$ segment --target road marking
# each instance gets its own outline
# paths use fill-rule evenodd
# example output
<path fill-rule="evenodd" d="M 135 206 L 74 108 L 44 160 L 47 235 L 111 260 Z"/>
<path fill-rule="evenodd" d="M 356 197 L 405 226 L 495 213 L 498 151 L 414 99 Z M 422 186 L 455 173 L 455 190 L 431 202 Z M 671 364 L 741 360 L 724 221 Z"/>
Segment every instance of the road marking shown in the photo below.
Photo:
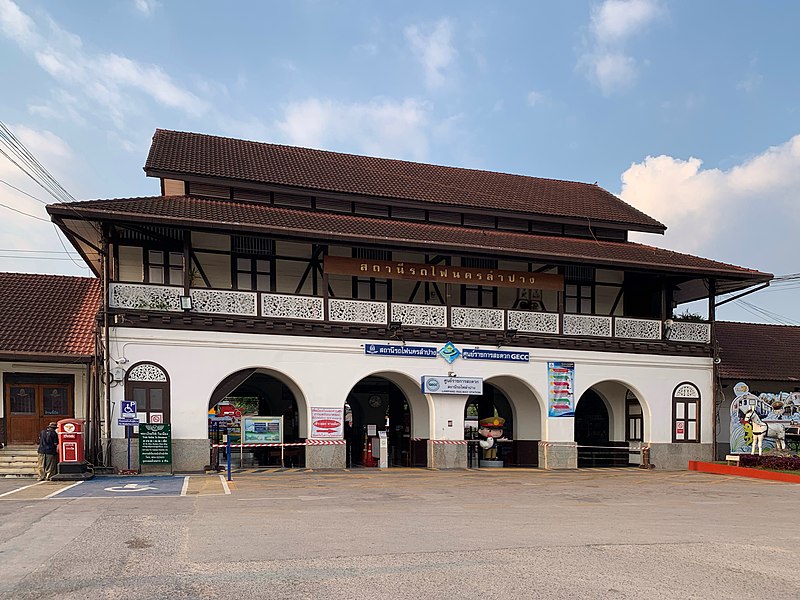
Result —
<path fill-rule="evenodd" d="M 79 481 L 72 484 L 61 489 L 57 490 L 46 496 L 45 495 L 45 499 L 51 498 L 57 496 L 57 495 L 82 483 L 84 483 L 84 481 Z"/>
<path fill-rule="evenodd" d="M 159 488 L 152 486 L 146 485 L 142 485 L 135 483 L 130 483 L 123 486 L 115 486 L 104 488 L 104 491 L 112 492 L 116 493 L 121 492 L 136 492 L 143 491 L 156 490 Z"/>
<path fill-rule="evenodd" d="M 298 496 L 294 497 L 272 497 L 250 498 L 241 498 L 237 501 L 251 501 L 274 500 L 301 500 L 303 501 L 333 499 L 337 497 L 334 496 Z"/>
<path fill-rule="evenodd" d="M 180 496 L 186 496 L 187 491 L 189 484 L 189 476 L 184 476 L 184 480 L 180 494 Z"/>
<path fill-rule="evenodd" d="M 223 488 L 226 495 L 230 495 L 231 491 L 227 481 L 226 480 L 224 476 L 220 474 L 219 477 Z"/>
<path fill-rule="evenodd" d="M 0 494 L 0 497 L 4 497 L 29 488 L 45 483 L 44 481 L 38 481 L 38 482 L 21 487 L 4 493 Z"/>

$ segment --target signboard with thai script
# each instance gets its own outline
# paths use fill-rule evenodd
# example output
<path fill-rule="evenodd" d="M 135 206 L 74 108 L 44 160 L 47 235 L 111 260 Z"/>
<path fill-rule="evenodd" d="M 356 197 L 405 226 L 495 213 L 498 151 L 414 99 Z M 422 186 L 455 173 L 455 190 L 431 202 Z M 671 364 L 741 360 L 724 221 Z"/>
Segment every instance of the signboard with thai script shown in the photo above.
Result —
<path fill-rule="evenodd" d="M 279 416 L 245 416 L 242 420 L 242 443 L 282 443 L 283 423 L 283 417 Z"/>
<path fill-rule="evenodd" d="M 342 439 L 344 431 L 344 407 L 315 407 L 311 406 L 311 415 L 312 426 L 311 435 L 312 438 L 333 439 Z"/>
<path fill-rule="evenodd" d="M 561 291 L 563 287 L 563 276 L 555 274 L 452 266 L 352 258 L 332 256 L 327 256 L 324 260 L 324 273 L 329 274 L 421 281 L 517 288 L 526 288 Z"/>
<path fill-rule="evenodd" d="M 437 349 L 434 347 L 418 346 L 407 346 L 383 344 L 364 344 L 365 355 L 380 356 L 393 356 L 406 357 L 429 358 L 435 358 L 437 355 Z"/>
<path fill-rule="evenodd" d="M 466 360 L 486 360 L 516 362 L 529 362 L 530 357 L 528 352 L 522 352 L 486 349 L 479 349 L 465 349 L 461 351 L 462 358 Z"/>
<path fill-rule="evenodd" d="M 549 408 L 548 413 L 550 417 L 574 417 L 575 406 L 574 393 L 574 363 L 570 362 L 548 362 L 548 402 Z"/>
<path fill-rule="evenodd" d="M 423 393 L 436 394 L 452 394 L 475 395 L 482 395 L 483 391 L 483 379 L 479 377 L 456 377 L 434 376 L 422 376 L 422 384 L 421 388 Z"/>
<path fill-rule="evenodd" d="M 171 432 L 171 424 L 153 424 L 141 423 L 139 426 L 139 456 L 140 464 L 172 464 Z"/>

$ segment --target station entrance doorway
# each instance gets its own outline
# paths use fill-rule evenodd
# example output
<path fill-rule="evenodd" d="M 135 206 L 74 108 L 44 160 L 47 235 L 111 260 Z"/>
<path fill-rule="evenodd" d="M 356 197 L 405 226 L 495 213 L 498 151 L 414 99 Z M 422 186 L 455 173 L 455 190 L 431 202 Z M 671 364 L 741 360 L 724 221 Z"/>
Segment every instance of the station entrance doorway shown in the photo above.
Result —
<path fill-rule="evenodd" d="M 510 466 L 514 464 L 513 434 L 514 430 L 514 416 L 510 400 L 499 388 L 489 383 L 483 382 L 483 394 L 469 396 L 465 408 L 465 438 L 468 442 L 468 467 L 477 468 L 485 456 L 478 442 L 484 438 L 478 434 L 479 424 L 481 420 L 493 418 L 497 421 L 497 427 L 502 427 L 502 436 L 495 439 L 493 447 L 495 452 L 491 454 L 496 461 L 502 462 L 503 466 Z"/>
<path fill-rule="evenodd" d="M 232 374 L 221 382 L 213 394 L 209 404 L 209 414 L 241 414 L 231 422 L 224 421 L 216 426 L 210 419 L 209 430 L 210 439 L 215 443 L 220 427 L 228 428 L 232 443 L 241 443 L 241 420 L 249 416 L 283 417 L 283 443 L 296 445 L 264 447 L 246 448 L 232 452 L 234 465 L 241 458 L 244 466 L 255 467 L 303 467 L 305 463 L 305 448 L 300 437 L 300 417 L 298 403 L 294 394 L 288 386 L 266 370 L 258 369 L 248 369 Z M 236 410 L 229 410 L 231 406 Z"/>
<path fill-rule="evenodd" d="M 385 378 L 378 376 L 368 376 L 357 383 L 348 394 L 345 404 L 346 467 L 374 467 L 379 465 L 371 447 L 377 444 L 381 432 L 385 432 L 388 444 L 388 466 L 403 467 L 427 466 L 426 447 L 427 441 L 423 439 L 422 444 L 412 439 L 412 419 L 410 403 L 403 392 L 397 385 Z"/>

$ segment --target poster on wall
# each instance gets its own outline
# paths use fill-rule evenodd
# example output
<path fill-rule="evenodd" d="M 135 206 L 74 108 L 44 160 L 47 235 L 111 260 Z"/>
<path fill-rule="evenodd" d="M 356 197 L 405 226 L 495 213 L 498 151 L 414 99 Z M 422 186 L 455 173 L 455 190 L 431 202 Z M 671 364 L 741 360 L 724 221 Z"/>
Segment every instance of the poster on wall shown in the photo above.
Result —
<path fill-rule="evenodd" d="M 573 417 L 575 408 L 574 393 L 574 363 L 570 362 L 548 362 L 548 415 L 551 417 Z"/>
<path fill-rule="evenodd" d="M 242 420 L 242 443 L 282 443 L 283 423 L 283 417 L 277 416 L 245 416 Z"/>
<path fill-rule="evenodd" d="M 344 430 L 344 408 L 328 407 L 311 407 L 311 415 L 312 425 L 311 438 L 334 439 L 342 439 Z"/>

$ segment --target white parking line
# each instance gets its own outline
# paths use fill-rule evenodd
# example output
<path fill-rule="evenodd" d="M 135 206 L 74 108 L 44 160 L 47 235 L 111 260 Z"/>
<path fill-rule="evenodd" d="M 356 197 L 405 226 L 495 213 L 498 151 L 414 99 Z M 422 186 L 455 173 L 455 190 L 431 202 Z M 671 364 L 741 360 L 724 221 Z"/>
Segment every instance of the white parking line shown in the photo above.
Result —
<path fill-rule="evenodd" d="M 82 483 L 84 483 L 84 481 L 79 481 L 60 489 L 46 496 L 45 499 L 48 499 L 56 496 L 61 493 L 78 485 Z"/>
<path fill-rule="evenodd" d="M 0 497 L 4 497 L 15 493 L 46 482 L 42 481 L 38 481 L 38 482 L 21 487 L 4 493 L 0 494 Z"/>
<path fill-rule="evenodd" d="M 219 475 L 222 486 L 226 495 L 230 495 L 231 493 L 230 489 L 228 485 L 227 481 L 224 476 L 220 474 L 221 475 Z"/>

